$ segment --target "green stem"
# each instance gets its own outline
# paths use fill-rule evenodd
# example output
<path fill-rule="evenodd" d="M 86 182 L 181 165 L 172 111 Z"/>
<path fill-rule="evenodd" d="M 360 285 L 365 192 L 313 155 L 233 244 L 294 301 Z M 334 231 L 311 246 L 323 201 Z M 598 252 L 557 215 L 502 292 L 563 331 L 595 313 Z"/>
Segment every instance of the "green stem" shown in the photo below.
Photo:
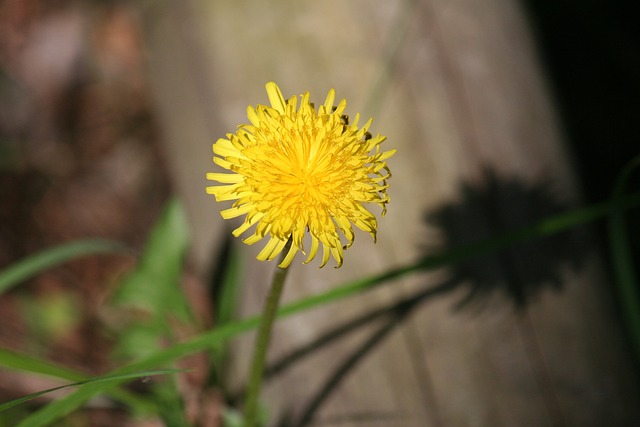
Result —
<path fill-rule="evenodd" d="M 264 368 L 271 335 L 272 326 L 274 321 L 277 316 L 280 298 L 289 267 L 285 268 L 276 267 L 267 299 L 265 304 L 256 339 L 253 358 L 250 373 L 247 393 L 244 408 L 245 416 L 244 423 L 244 427 L 255 427 L 257 423 L 259 397 L 262 384 Z M 283 255 L 287 253 L 291 242 L 289 242 L 286 246 L 282 253 Z"/>

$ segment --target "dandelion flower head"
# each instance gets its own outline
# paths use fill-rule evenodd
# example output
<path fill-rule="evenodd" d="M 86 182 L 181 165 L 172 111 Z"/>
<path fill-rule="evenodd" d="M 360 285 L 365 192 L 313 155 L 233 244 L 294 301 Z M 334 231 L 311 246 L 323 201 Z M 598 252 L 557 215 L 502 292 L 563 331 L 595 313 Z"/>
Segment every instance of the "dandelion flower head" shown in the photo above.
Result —
<path fill-rule="evenodd" d="M 297 95 L 285 100 L 278 86 L 272 81 L 265 86 L 271 106 L 260 105 L 248 107 L 247 113 L 250 124 L 240 125 L 236 133 L 219 139 L 213 144 L 214 162 L 231 173 L 207 173 L 207 179 L 223 184 L 207 187 L 207 193 L 214 195 L 217 201 L 235 200 L 231 208 L 221 211 L 222 218 L 228 219 L 245 215 L 243 224 L 232 232 L 237 238 L 255 225 L 253 233 L 243 241 L 248 244 L 253 244 L 267 237 L 268 241 L 256 258 L 270 261 L 284 251 L 290 239 L 291 243 L 279 267 L 287 268 L 298 251 L 307 256 L 305 264 L 315 258 L 321 245 L 323 251 L 321 267 L 333 256 L 339 268 L 343 262 L 343 251 L 352 245 L 355 236 L 352 225 L 370 234 L 375 242 L 377 227 L 376 217 L 363 205 L 372 203 L 380 206 L 384 216 L 389 198 L 387 180 L 392 176 L 385 162 L 396 150 L 380 151 L 380 145 L 386 138 L 380 135 L 372 136 L 368 130 L 371 124 L 371 119 L 358 128 L 359 114 L 351 125 L 345 113 L 346 101 L 342 100 L 334 107 L 335 91 L 330 90 L 323 105 L 316 110 L 308 92 L 301 95 L 299 105 Z"/>

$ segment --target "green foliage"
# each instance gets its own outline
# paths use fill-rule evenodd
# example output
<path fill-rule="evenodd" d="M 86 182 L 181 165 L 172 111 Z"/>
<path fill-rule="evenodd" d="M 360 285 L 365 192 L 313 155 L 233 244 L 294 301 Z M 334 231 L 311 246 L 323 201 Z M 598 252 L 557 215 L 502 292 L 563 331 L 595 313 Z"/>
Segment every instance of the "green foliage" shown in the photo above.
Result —
<path fill-rule="evenodd" d="M 188 236 L 186 222 L 182 208 L 174 199 L 168 205 L 154 228 L 138 265 L 123 281 L 114 299 L 117 310 L 125 310 L 135 314 L 120 325 L 122 329 L 118 333 L 118 349 L 120 355 L 135 358 L 151 354 L 159 348 L 161 339 L 170 335 L 170 324 L 172 320 L 184 322 L 190 320 L 191 316 L 179 284 L 183 268 L 182 263 L 187 248 Z M 78 381 L 74 385 L 87 384 L 78 390 L 73 398 L 26 418 L 23 425 L 45 425 L 63 416 L 77 407 L 77 402 L 83 402 L 98 394 L 107 393 L 113 397 L 128 404 L 140 413 L 170 408 L 173 402 L 180 402 L 172 381 L 161 382 L 162 386 L 156 387 L 159 395 L 165 400 L 164 405 L 152 405 L 137 397 L 113 387 L 141 375 L 131 371 L 114 373 L 108 376 L 89 379 L 81 374 L 29 356 L 6 350 L 0 349 L 0 363 L 3 367 Z M 122 250 L 122 245 L 101 240 L 72 243 L 51 249 L 27 258 L 0 275 L 0 283 L 7 289 L 37 274 L 47 268 L 77 257 L 95 253 L 108 253 Z M 41 304 L 32 300 L 25 300 L 24 309 L 34 326 L 33 330 L 47 336 L 73 320 L 73 305 L 67 299 L 55 297 Z M 167 425 L 185 425 L 180 414 L 181 407 L 174 406 L 165 412 L 172 418 L 180 420 Z M 47 390 L 7 403 L 13 406 L 54 390 Z"/>
<path fill-rule="evenodd" d="M 142 378 L 147 378 L 153 376 L 171 374 L 178 372 L 178 370 L 154 370 L 134 373 L 102 376 L 90 379 L 48 389 L 34 393 L 0 404 L 0 412 L 4 412 L 11 408 L 51 392 L 67 388 L 80 386 L 88 384 L 104 383 L 128 381 L 133 379 Z"/>
<path fill-rule="evenodd" d="M 0 348 L 0 366 L 5 369 L 9 369 L 29 372 L 35 374 L 45 375 L 73 381 L 81 381 L 86 379 L 85 376 L 70 369 L 59 366 L 50 362 L 44 361 L 26 354 Z"/>
<path fill-rule="evenodd" d="M 124 311 L 124 319 L 117 333 L 116 355 L 128 359 L 137 359 L 154 354 L 161 349 L 164 341 L 174 341 L 172 326 L 179 322 L 183 324 L 193 319 L 180 284 L 183 268 L 183 262 L 188 246 L 188 229 L 184 210 L 178 201 L 174 199 L 169 202 L 154 227 L 137 266 L 122 282 L 112 301 L 117 312 Z M 160 415 L 168 427 L 178 427 L 186 425 L 181 400 L 173 379 L 156 383 L 152 389 L 153 398 L 158 404 Z"/>
<path fill-rule="evenodd" d="M 160 338 L 171 338 L 171 323 L 177 321 L 188 322 L 192 317 L 180 285 L 184 258 L 188 243 L 188 229 L 184 211 L 178 200 L 172 200 L 168 204 L 152 231 L 138 265 L 122 282 L 113 299 L 113 303 L 118 312 L 124 311 L 130 315 L 125 315 L 118 334 L 117 353 L 128 358 L 138 358 L 152 354 L 161 347 Z"/>
<path fill-rule="evenodd" d="M 30 355 L 0 348 L 0 366 L 5 369 L 28 372 L 32 374 L 43 375 L 49 376 L 71 381 L 80 382 L 90 379 L 85 375 L 68 368 L 62 367 L 51 362 L 39 359 Z M 109 394 L 115 399 L 128 405 L 138 413 L 149 413 L 155 411 L 155 406 L 123 390 L 114 390 Z M 0 426 L 5 424 L 0 423 Z"/>

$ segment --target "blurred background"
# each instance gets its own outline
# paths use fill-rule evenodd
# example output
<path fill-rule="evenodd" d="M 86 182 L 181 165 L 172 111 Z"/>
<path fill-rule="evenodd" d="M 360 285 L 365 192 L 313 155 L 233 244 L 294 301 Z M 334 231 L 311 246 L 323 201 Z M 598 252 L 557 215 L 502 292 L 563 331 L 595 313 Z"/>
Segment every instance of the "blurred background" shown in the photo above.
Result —
<path fill-rule="evenodd" d="M 101 237 L 124 242 L 135 251 L 127 256 L 87 257 L 54 269 L 0 296 L 0 346 L 35 355 L 95 376 L 115 367 L 104 307 L 123 276 L 133 266 L 165 204 L 174 195 L 185 205 L 191 237 L 189 254 L 180 284 L 205 329 L 212 326 L 216 270 L 232 245 L 242 253 L 242 293 L 236 316 L 258 312 L 273 265 L 254 260 L 261 244 L 249 247 L 228 240 L 233 225 L 224 224 L 215 201 L 205 193 L 207 171 L 215 171 L 210 144 L 246 121 L 246 106 L 268 103 L 264 83 L 277 81 L 286 97 L 310 91 L 312 100 L 321 103 L 330 87 L 347 100 L 347 114 L 374 118 L 372 132 L 387 135 L 386 148 L 399 151 L 388 163 L 392 171 L 389 212 L 381 221 L 377 245 L 361 232 L 339 270 L 295 263 L 283 299 L 290 301 L 460 245 L 609 197 L 618 173 L 639 152 L 637 138 L 640 125 L 640 6 L 631 1 L 421 0 L 325 2 L 283 0 L 149 1 L 4 0 L 0 5 L 0 269 L 38 250 L 77 239 Z M 638 368 L 613 290 L 604 221 L 558 238 L 447 269 L 402 279 L 390 286 L 278 323 L 272 350 L 274 363 L 365 314 L 413 298 L 384 325 L 371 323 L 322 347 L 269 379 L 263 396 L 274 426 L 591 426 L 640 424 Z M 207 373 L 194 374 L 183 388 L 194 425 L 214 425 L 224 404 L 233 402 L 244 381 L 252 339 L 236 340 L 221 384 L 205 387 Z M 52 386 L 51 380 L 0 369 L 1 402 Z M 69 425 L 148 425 L 131 419 L 123 409 L 97 405 Z"/>

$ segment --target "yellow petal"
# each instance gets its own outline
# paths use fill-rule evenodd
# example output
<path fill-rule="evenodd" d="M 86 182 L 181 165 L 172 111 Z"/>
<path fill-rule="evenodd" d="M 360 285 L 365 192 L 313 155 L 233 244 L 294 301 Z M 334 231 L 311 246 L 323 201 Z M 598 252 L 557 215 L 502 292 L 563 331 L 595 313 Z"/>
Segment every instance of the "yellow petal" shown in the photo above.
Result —
<path fill-rule="evenodd" d="M 311 248 L 309 254 L 307 258 L 304 262 L 306 264 L 308 263 L 315 258 L 319 248 L 319 239 L 313 234 L 311 234 L 312 244 L 311 243 Z"/>
<path fill-rule="evenodd" d="M 382 153 L 378 159 L 376 160 L 381 161 L 383 161 L 389 158 L 395 154 L 397 150 L 395 149 L 394 149 Z"/>
<path fill-rule="evenodd" d="M 281 252 L 286 243 L 286 240 L 284 241 L 276 237 L 272 237 L 269 241 L 257 256 L 257 259 L 264 261 L 265 260 L 271 260 Z"/>
<path fill-rule="evenodd" d="M 230 161 L 223 159 L 219 157 L 214 157 L 213 159 L 214 163 L 220 166 L 225 169 L 230 170 L 232 169 L 233 165 Z"/>
<path fill-rule="evenodd" d="M 248 245 L 252 245 L 252 244 L 256 243 L 264 238 L 264 236 L 259 234 L 256 232 L 255 234 L 243 240 L 244 243 Z"/>
<path fill-rule="evenodd" d="M 212 186 L 206 187 L 207 194 L 212 194 L 218 202 L 238 199 L 246 195 L 246 192 L 238 192 L 239 185 L 224 185 L 222 186 Z"/>
<path fill-rule="evenodd" d="M 216 181 L 222 183 L 232 184 L 239 183 L 244 181 L 244 176 L 237 174 L 215 173 L 206 173 L 206 179 Z"/>
<path fill-rule="evenodd" d="M 243 204 L 243 205 L 227 209 L 220 212 L 221 216 L 225 219 L 228 219 L 237 217 L 247 213 L 254 208 L 251 204 Z"/>
<path fill-rule="evenodd" d="M 283 260 L 279 265 L 280 268 L 286 268 L 290 265 L 298 250 L 298 249 L 295 245 L 291 245 L 288 252 Z"/>
<path fill-rule="evenodd" d="M 261 219 L 264 214 L 258 214 L 252 216 L 248 215 L 242 225 L 235 229 L 232 233 L 235 237 L 237 237 L 243 233 Z"/>
<path fill-rule="evenodd" d="M 346 100 L 342 99 L 340 102 L 337 106 L 335 111 L 332 113 L 336 115 L 337 116 L 341 116 L 344 111 L 346 107 Z"/>
<path fill-rule="evenodd" d="M 260 124 L 260 119 L 258 114 L 254 108 L 255 107 L 249 106 L 247 108 L 247 116 L 248 118 L 254 126 L 259 126 Z"/>
<path fill-rule="evenodd" d="M 334 258 L 337 262 L 337 264 L 335 268 L 339 268 L 342 266 L 343 262 L 343 251 L 341 247 L 331 247 L 331 252 Z"/>
<path fill-rule="evenodd" d="M 283 96 L 278 86 L 274 82 L 270 82 L 265 85 L 267 91 L 268 97 L 273 108 L 277 110 L 281 114 L 285 114 L 286 104 Z"/>
<path fill-rule="evenodd" d="M 330 255 L 330 253 L 328 249 L 327 250 L 328 246 L 329 245 L 323 244 L 323 252 L 322 261 L 320 267 L 321 268 L 325 266 L 329 259 Z"/>
<path fill-rule="evenodd" d="M 331 112 L 331 108 L 333 107 L 335 99 L 335 89 L 331 88 L 328 93 L 324 103 L 324 106 L 327 112 Z"/>
<path fill-rule="evenodd" d="M 213 144 L 212 149 L 214 153 L 222 157 L 233 156 L 238 156 L 240 153 L 234 146 L 231 141 L 227 139 L 220 138 Z"/>

